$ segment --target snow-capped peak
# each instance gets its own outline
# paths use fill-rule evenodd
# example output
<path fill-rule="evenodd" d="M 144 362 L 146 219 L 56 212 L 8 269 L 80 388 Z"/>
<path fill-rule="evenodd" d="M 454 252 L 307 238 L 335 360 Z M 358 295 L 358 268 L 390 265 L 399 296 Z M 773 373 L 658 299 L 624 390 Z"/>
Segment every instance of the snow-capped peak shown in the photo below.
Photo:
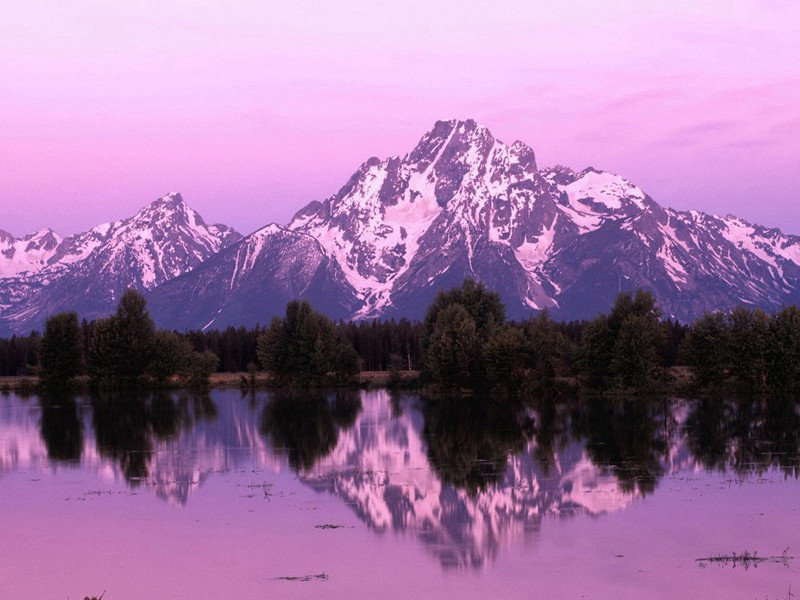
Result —
<path fill-rule="evenodd" d="M 242 239 L 238 233 L 224 225 L 207 226 L 201 216 L 186 204 L 179 193 L 171 193 L 154 201 L 129 218 L 104 224 L 83 233 L 55 242 L 51 231 L 34 238 L 48 252 L 36 261 L 37 271 L 27 270 L 25 283 L 35 284 L 31 293 L 21 292 L 10 298 L 0 297 L 0 308 L 5 305 L 4 316 L 16 328 L 23 328 L 40 321 L 55 309 L 78 310 L 90 316 L 107 312 L 126 288 L 149 290 L 193 268 L 228 245 Z M 25 243 L 33 244 L 33 237 Z"/>
<path fill-rule="evenodd" d="M 15 238 L 10 234 L 0 230 L 0 278 L 18 276 L 24 273 L 34 273 L 47 266 L 49 259 L 56 253 L 58 245 L 62 242 L 62 238 L 52 230 L 48 228 L 44 228 L 32 233 L 28 234 L 20 238 Z"/>

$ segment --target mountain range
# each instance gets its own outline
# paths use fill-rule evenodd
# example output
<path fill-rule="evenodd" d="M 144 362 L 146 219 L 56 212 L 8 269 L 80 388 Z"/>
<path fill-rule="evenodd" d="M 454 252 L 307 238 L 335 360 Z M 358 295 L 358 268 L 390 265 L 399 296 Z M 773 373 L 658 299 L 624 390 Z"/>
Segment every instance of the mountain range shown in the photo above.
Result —
<path fill-rule="evenodd" d="M 336 194 L 303 207 L 287 225 L 270 224 L 245 237 L 223 225 L 207 225 L 176 193 L 163 197 L 130 218 L 63 239 L 48 228 L 19 239 L 0 231 L 0 334 L 40 328 L 47 315 L 68 308 L 90 318 L 110 313 L 123 289 L 131 287 L 146 292 L 151 312 L 159 325 L 176 329 L 209 328 L 269 322 L 293 298 L 304 298 L 334 318 L 419 317 L 439 290 L 458 284 L 466 277 L 476 278 L 501 295 L 511 318 L 521 318 L 545 308 L 559 319 L 589 318 L 609 308 L 618 291 L 645 287 L 654 292 L 665 316 L 689 322 L 707 310 L 730 309 L 739 303 L 773 309 L 800 299 L 800 237 L 738 219 L 663 207 L 626 178 L 590 167 L 577 172 L 564 166 L 539 168 L 533 150 L 521 141 L 505 144 L 473 120 L 439 121 L 406 156 L 367 159 Z"/>

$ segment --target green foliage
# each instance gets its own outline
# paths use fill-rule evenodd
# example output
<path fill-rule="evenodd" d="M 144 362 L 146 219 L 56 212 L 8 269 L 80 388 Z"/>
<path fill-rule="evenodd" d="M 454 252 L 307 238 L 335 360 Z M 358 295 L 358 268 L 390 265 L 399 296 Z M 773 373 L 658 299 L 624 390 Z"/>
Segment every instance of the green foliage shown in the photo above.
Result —
<path fill-rule="evenodd" d="M 660 311 L 656 305 L 655 297 L 648 291 L 638 289 L 635 295 L 625 291 L 618 295 L 608 317 L 601 316 L 588 324 L 584 331 L 581 352 L 581 372 L 585 382 L 593 389 L 603 390 L 613 386 L 620 389 L 643 391 L 652 388 L 659 376 L 659 366 L 661 362 L 661 348 L 663 341 L 663 329 L 659 321 Z"/>
<path fill-rule="evenodd" d="M 472 279 L 465 279 L 462 285 L 446 291 L 439 292 L 426 313 L 424 324 L 426 342 L 433 334 L 440 312 L 453 305 L 461 305 L 474 322 L 476 333 L 484 339 L 490 335 L 496 327 L 502 326 L 505 321 L 505 309 L 498 294 L 487 290 L 483 283 L 477 283 Z"/>
<path fill-rule="evenodd" d="M 752 391 L 764 391 L 769 383 L 769 378 L 770 318 L 760 309 L 751 310 L 741 306 L 734 309 L 728 318 L 729 331 L 727 337 L 728 346 L 727 351 L 731 372 L 738 383 Z"/>
<path fill-rule="evenodd" d="M 90 374 L 95 380 L 122 382 L 127 385 L 134 384 L 147 374 L 152 363 L 156 332 L 154 324 L 146 309 L 146 301 L 140 293 L 129 289 L 123 294 L 115 314 L 109 318 L 100 320 L 95 323 L 90 350 Z"/>
<path fill-rule="evenodd" d="M 696 322 L 688 334 L 682 349 L 682 354 L 686 362 L 692 369 L 696 382 L 703 387 L 714 385 L 720 385 L 726 378 L 729 365 L 728 351 L 730 344 L 730 337 L 724 313 L 707 313 Z"/>
<path fill-rule="evenodd" d="M 784 307 L 784 308 L 774 315 L 770 325 L 770 339 L 769 352 L 771 383 L 774 388 L 784 391 L 793 391 L 797 389 L 800 378 L 800 310 L 795 306 Z"/>
<path fill-rule="evenodd" d="M 153 383 L 160 387 L 168 384 L 173 376 L 177 376 L 183 383 L 193 387 L 207 386 L 209 378 L 216 369 L 219 362 L 217 355 L 209 351 L 199 352 L 194 350 L 189 341 L 172 332 L 157 331 L 147 311 L 144 297 L 131 289 L 124 294 L 114 315 L 108 318 L 95 321 L 91 329 L 89 372 L 93 380 L 106 385 L 127 387 Z"/>
<path fill-rule="evenodd" d="M 448 305 L 439 311 L 428 344 L 426 367 L 433 380 L 449 388 L 467 387 L 472 383 L 480 380 L 479 372 L 481 368 L 481 344 L 476 323 L 465 307 L 458 303 Z"/>
<path fill-rule="evenodd" d="M 196 388 L 206 387 L 212 374 L 216 371 L 219 361 L 218 357 L 213 353 L 209 351 L 201 352 L 192 352 L 190 360 L 183 367 L 178 373 L 182 380 L 191 387 Z"/>
<path fill-rule="evenodd" d="M 34 331 L 29 336 L 13 336 L 8 339 L 0 339 L 0 376 L 23 376 L 33 374 L 40 361 L 39 360 L 41 337 L 39 333 Z"/>
<path fill-rule="evenodd" d="M 531 346 L 521 328 L 511 326 L 507 326 L 496 330 L 483 347 L 484 367 L 489 385 L 517 388 L 522 383 L 522 379 L 531 362 Z"/>
<path fill-rule="evenodd" d="M 429 377 L 435 382 L 448 388 L 477 387 L 485 383 L 483 342 L 492 339 L 505 322 L 505 309 L 498 294 L 488 291 L 483 284 L 467 278 L 461 286 L 439 293 L 427 311 L 423 324 L 424 332 L 423 345 L 425 352 L 423 367 Z M 502 342 L 498 339 L 493 348 L 498 353 Z"/>
<path fill-rule="evenodd" d="M 615 342 L 606 315 L 600 315 L 584 328 L 581 342 L 579 363 L 581 373 L 589 388 L 603 390 L 610 386 L 611 373 L 609 369 L 613 355 Z"/>
<path fill-rule="evenodd" d="M 550 318 L 548 312 L 544 309 L 537 318 L 527 322 L 524 327 L 525 336 L 527 341 L 527 354 L 532 360 L 532 373 L 535 380 L 543 387 L 552 386 L 556 377 L 564 372 L 570 359 L 571 350 L 569 342 Z"/>
<path fill-rule="evenodd" d="M 152 361 L 148 371 L 149 376 L 153 378 L 156 383 L 163 386 L 175 375 L 186 385 L 197 388 L 207 386 L 211 376 L 216 370 L 219 364 L 219 358 L 211 351 L 198 352 L 194 350 L 189 342 L 180 338 L 176 333 L 165 331 L 160 331 L 155 334 Z"/>
<path fill-rule="evenodd" d="M 692 370 L 697 385 L 705 389 L 719 387 L 729 381 L 744 390 L 759 392 L 773 391 L 784 393 L 796 391 L 800 378 L 800 310 L 793 306 L 784 308 L 771 316 L 758 309 L 738 307 L 729 314 L 720 313 L 708 314 L 697 321 L 690 330 L 681 349 L 682 355 Z"/>
<path fill-rule="evenodd" d="M 168 331 L 158 331 L 154 336 L 151 354 L 151 362 L 148 372 L 158 385 L 165 385 L 173 375 L 184 372 L 190 368 L 195 353 L 191 345 L 176 334 Z"/>
<path fill-rule="evenodd" d="M 83 339 L 76 312 L 65 312 L 54 315 L 47 319 L 40 349 L 41 377 L 44 384 L 48 386 L 64 385 L 80 374 L 83 366 Z"/>
<path fill-rule="evenodd" d="M 388 388 L 394 389 L 398 387 L 402 382 L 401 370 L 404 368 L 404 362 L 402 357 L 396 354 L 390 354 L 389 361 L 389 373 L 386 384 Z"/>
<path fill-rule="evenodd" d="M 643 390 L 650 388 L 657 376 L 656 370 L 659 363 L 658 346 L 659 348 L 661 331 L 657 319 L 646 315 L 631 314 L 623 320 L 615 342 L 611 366 L 611 370 L 618 386 L 624 389 Z"/>
<path fill-rule="evenodd" d="M 262 365 L 276 380 L 297 385 L 314 385 L 329 382 L 340 383 L 353 378 L 360 371 L 359 358 L 351 344 L 342 337 L 328 318 L 311 308 L 308 302 L 291 301 L 287 306 L 284 319 L 275 318 L 268 329 L 258 338 L 258 356 Z"/>

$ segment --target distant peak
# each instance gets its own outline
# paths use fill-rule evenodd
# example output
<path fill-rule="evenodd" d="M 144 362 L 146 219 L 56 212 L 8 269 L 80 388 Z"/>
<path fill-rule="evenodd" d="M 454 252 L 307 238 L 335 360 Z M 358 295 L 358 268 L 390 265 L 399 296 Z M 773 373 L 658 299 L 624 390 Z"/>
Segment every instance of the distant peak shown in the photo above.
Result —
<path fill-rule="evenodd" d="M 48 239 L 52 239 L 58 241 L 62 240 L 59 235 L 52 229 L 48 227 L 45 227 L 33 232 L 26 235 L 21 239 L 24 241 L 34 241 Z"/>
<path fill-rule="evenodd" d="M 179 192 L 171 192 L 155 201 L 169 202 L 177 204 L 181 204 L 186 203 Z"/>
<path fill-rule="evenodd" d="M 457 148 L 456 153 L 461 154 L 471 147 L 477 146 L 487 150 L 495 140 L 488 128 L 471 119 L 461 119 L 441 120 L 436 122 L 431 130 L 424 134 L 415 148 L 408 156 L 411 161 L 424 166 L 429 165 L 441 152 L 447 146 L 454 144 L 452 148 Z"/>
<path fill-rule="evenodd" d="M 201 218 L 185 202 L 180 193 L 173 192 L 159 198 L 144 207 L 135 214 L 132 218 L 134 222 L 145 223 L 153 223 L 162 221 L 166 219 L 177 219 L 190 222 L 195 221 L 199 224 L 203 224 Z"/>
<path fill-rule="evenodd" d="M 445 130 L 449 133 L 457 133 L 462 134 L 476 132 L 491 135 L 487 127 L 477 122 L 471 118 L 466 119 L 453 119 L 445 121 L 437 121 L 434 125 L 432 132 L 439 130 Z"/>
<path fill-rule="evenodd" d="M 180 193 L 176 192 L 171 192 L 157 199 L 144 208 L 143 211 L 148 211 L 148 209 L 155 209 L 164 208 L 184 211 L 188 209 L 188 206 Z"/>

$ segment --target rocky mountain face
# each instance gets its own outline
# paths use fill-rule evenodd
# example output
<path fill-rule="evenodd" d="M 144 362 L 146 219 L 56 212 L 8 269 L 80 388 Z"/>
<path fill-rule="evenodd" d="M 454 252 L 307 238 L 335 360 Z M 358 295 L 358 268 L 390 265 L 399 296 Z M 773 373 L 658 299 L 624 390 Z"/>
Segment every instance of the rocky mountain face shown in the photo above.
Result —
<path fill-rule="evenodd" d="M 522 317 L 544 307 L 564 319 L 591 317 L 609 307 L 618 291 L 645 287 L 654 291 L 666 315 L 689 321 L 709 309 L 728 309 L 742 302 L 772 308 L 797 299 L 800 258 L 800 237 L 783 235 L 780 231 L 751 225 L 734 217 L 722 217 L 662 208 L 640 189 L 622 177 L 590 168 L 577 172 L 564 167 L 538 169 L 533 150 L 518 140 L 509 146 L 493 137 L 489 130 L 471 120 L 439 122 L 406 157 L 366 161 L 338 193 L 322 203 L 312 203 L 298 213 L 288 227 L 313 235 L 339 264 L 362 304 L 355 316 L 402 315 L 419 317 L 438 290 L 460 283 L 464 277 L 476 277 L 501 294 L 511 317 Z"/>
<path fill-rule="evenodd" d="M 546 307 L 559 319 L 588 318 L 608 309 L 619 291 L 643 287 L 654 291 L 666 316 L 690 321 L 707 310 L 728 309 L 742 303 L 771 309 L 800 300 L 800 238 L 738 219 L 664 208 L 624 177 L 590 168 L 577 172 L 562 166 L 539 168 L 532 149 L 520 141 L 505 145 L 476 121 L 439 121 L 406 156 L 367 160 L 334 196 L 301 209 L 287 226 L 269 225 L 244 238 L 223 226 L 208 226 L 175 195 L 166 196 L 133 217 L 63 240 L 47 229 L 18 240 L 0 231 L 0 330 L 22 331 L 41 324 L 47 313 L 73 308 L 90 317 L 106 313 L 126 286 L 146 290 L 156 322 L 165 327 L 205 328 L 262 323 L 281 313 L 287 299 L 305 298 L 334 318 L 420 317 L 437 292 L 473 276 L 501 294 L 511 318 L 521 318 Z"/>
<path fill-rule="evenodd" d="M 150 312 L 157 324 L 163 327 L 183 329 L 207 329 L 242 325 L 268 324 L 271 317 L 282 314 L 291 299 L 304 299 L 321 308 L 332 318 L 349 318 L 361 304 L 336 262 L 327 256 L 317 240 L 306 234 L 271 224 L 228 247 L 193 270 L 154 290 L 148 297 Z"/>
<path fill-rule="evenodd" d="M 6 244 L 0 268 L 0 330 L 23 331 L 41 327 L 47 315 L 63 310 L 75 310 L 83 317 L 90 319 L 111 313 L 121 293 L 130 288 L 146 292 L 200 264 L 227 246 L 241 239 L 241 235 L 225 225 L 207 225 L 199 214 L 188 206 L 179 194 L 170 194 L 153 202 L 130 218 L 101 225 L 89 231 L 62 239 L 47 229 L 17 241 L 10 236 L 0 237 L 0 244 Z"/>

